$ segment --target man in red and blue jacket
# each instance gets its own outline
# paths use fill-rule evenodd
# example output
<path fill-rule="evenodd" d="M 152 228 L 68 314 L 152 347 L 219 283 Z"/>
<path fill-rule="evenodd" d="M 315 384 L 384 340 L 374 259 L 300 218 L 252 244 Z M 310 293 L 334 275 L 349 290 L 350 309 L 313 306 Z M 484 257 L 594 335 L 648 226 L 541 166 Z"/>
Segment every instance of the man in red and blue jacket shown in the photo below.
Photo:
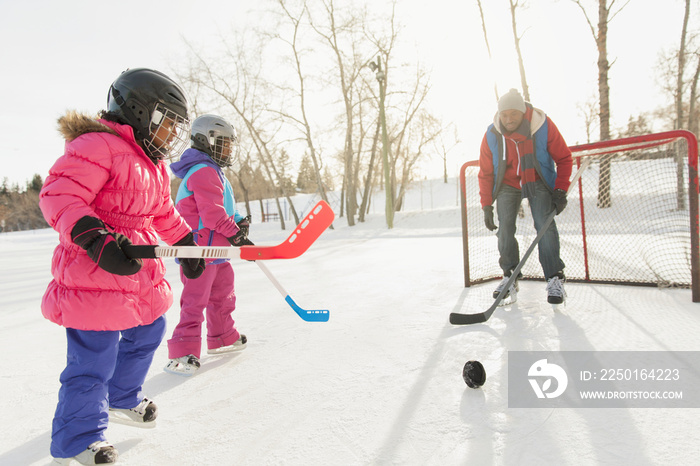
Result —
<path fill-rule="evenodd" d="M 494 293 L 494 298 L 498 296 L 520 259 L 518 242 L 515 238 L 517 214 L 523 197 L 528 199 L 537 233 L 554 210 L 558 215 L 566 206 L 566 193 L 569 187 L 573 161 L 571 152 L 553 121 L 542 111 L 525 102 L 517 89 L 512 89 L 499 99 L 497 112 L 482 141 L 480 152 L 479 184 L 481 203 L 485 217 L 485 224 L 489 230 L 498 230 L 499 264 L 505 276 Z M 547 283 L 548 302 L 552 304 L 564 303 L 564 264 L 560 257 L 560 245 L 556 224 L 553 220 L 539 243 L 539 258 Z M 505 295 L 515 302 L 518 288 L 517 279 Z M 499 227 L 495 225 L 493 206 L 495 200 Z"/>

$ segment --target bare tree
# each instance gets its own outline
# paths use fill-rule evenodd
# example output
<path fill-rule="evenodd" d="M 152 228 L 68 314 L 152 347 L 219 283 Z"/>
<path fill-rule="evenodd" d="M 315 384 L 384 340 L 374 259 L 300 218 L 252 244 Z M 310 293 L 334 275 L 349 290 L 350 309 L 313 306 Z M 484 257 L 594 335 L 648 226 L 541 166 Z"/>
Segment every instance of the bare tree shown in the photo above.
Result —
<path fill-rule="evenodd" d="M 483 11 L 481 0 L 477 0 L 478 7 L 479 9 L 482 26 L 483 35 L 490 63 L 492 63 L 492 55 L 489 43 L 484 14 Z M 494 87 L 495 97 L 497 101 L 499 99 L 499 95 L 498 90 L 497 83 L 494 79 Z"/>
<path fill-rule="evenodd" d="M 686 0 L 685 5 L 685 9 L 678 56 L 678 67 L 674 102 L 675 102 L 676 123 L 674 129 L 682 129 L 684 126 L 683 101 L 685 81 L 684 79 L 686 60 L 687 32 L 690 13 L 690 0 Z M 684 179 L 684 157 L 680 149 L 680 145 L 676 143 L 677 187 L 677 207 L 680 211 L 685 208 L 685 199 L 686 197 Z"/>
<path fill-rule="evenodd" d="M 509 0 L 510 4 L 511 18 L 511 22 L 515 48 L 517 54 L 519 71 L 521 80 L 521 84 L 523 92 L 523 96 L 526 101 L 530 101 L 529 89 L 526 78 L 525 69 L 520 46 L 520 41 L 523 35 L 519 35 L 517 30 L 516 11 L 517 9 L 525 6 L 525 4 L 521 3 L 517 0 Z"/>
<path fill-rule="evenodd" d="M 599 119 L 600 141 L 610 140 L 610 129 L 609 72 L 612 65 L 608 60 L 607 51 L 607 37 L 609 24 L 620 11 L 628 4 L 630 0 L 614 11 L 615 0 L 596 0 L 597 5 L 597 26 L 595 26 L 591 18 L 596 18 L 592 16 L 580 0 L 570 0 L 578 5 L 583 13 L 595 41 L 598 52 L 598 89 L 600 110 Z M 598 208 L 609 208 L 612 204 L 610 194 L 611 185 L 610 170 L 611 156 L 602 156 L 600 164 L 600 169 L 598 193 Z"/>
<path fill-rule="evenodd" d="M 289 8 L 285 6 L 283 0 L 278 0 L 279 5 L 286 19 L 292 26 L 292 32 L 291 37 L 287 38 L 278 33 L 275 37 L 288 45 L 291 51 L 296 76 L 298 80 L 298 87 L 296 92 L 298 98 L 300 118 L 296 118 L 288 112 L 283 113 L 284 117 L 292 121 L 300 128 L 309 151 L 309 155 L 312 162 L 316 178 L 318 192 L 323 200 L 328 202 L 328 198 L 321 174 L 322 166 L 321 157 L 316 148 L 314 135 L 309 120 L 306 101 L 306 79 L 302 65 L 302 55 L 299 44 L 299 35 L 303 17 L 307 14 L 307 6 L 305 0 L 296 14 L 292 13 Z"/>
<path fill-rule="evenodd" d="M 698 83 L 700 76 L 700 49 L 694 54 L 697 61 L 696 68 L 693 77 L 691 81 L 689 103 L 688 129 L 696 135 L 700 137 L 700 112 L 697 107 L 698 101 Z"/>
<path fill-rule="evenodd" d="M 267 102 L 262 102 L 260 88 L 268 86 L 260 76 L 260 68 L 251 63 L 243 52 L 247 47 L 237 44 L 235 53 L 229 46 L 227 56 L 233 69 L 227 69 L 221 57 L 215 62 L 222 67 L 221 71 L 215 70 L 205 58 L 190 46 L 193 62 L 185 75 L 178 75 L 181 82 L 196 86 L 211 93 L 229 106 L 243 123 L 250 137 L 250 142 L 253 146 L 268 177 L 279 188 L 275 198 L 282 229 L 285 229 L 284 213 L 278 197 L 285 195 L 296 223 L 300 220 L 290 196 L 282 191 L 284 180 L 275 164 L 273 137 L 279 129 L 278 125 L 267 132 L 264 127 L 272 122 L 259 122 L 268 108 Z"/>
<path fill-rule="evenodd" d="M 366 182 L 372 184 L 374 180 L 373 171 L 375 167 L 374 161 L 379 138 L 381 138 L 381 160 L 383 176 L 381 180 L 385 194 L 385 217 L 388 229 L 393 229 L 395 185 L 391 167 L 392 151 L 392 138 L 390 138 L 387 120 L 388 95 L 391 59 L 397 42 L 400 27 L 396 23 L 395 11 L 396 7 L 395 0 L 392 4 L 392 10 L 388 21 L 382 21 L 383 28 L 378 32 L 372 30 L 366 24 L 365 33 L 365 38 L 371 45 L 372 50 L 377 51 L 370 54 L 376 59 L 365 60 L 366 67 L 375 73 L 375 77 L 378 85 L 378 92 L 374 93 L 374 86 L 368 84 L 363 76 L 362 81 L 364 88 L 368 89 L 377 105 L 378 118 L 377 123 L 377 131 L 373 141 L 368 169 L 365 178 Z M 362 206 L 369 207 L 368 196 L 371 191 L 371 186 L 365 188 Z"/>
<path fill-rule="evenodd" d="M 579 113 L 583 118 L 586 130 L 586 144 L 591 142 L 592 133 L 598 119 L 599 104 L 598 99 L 594 96 L 592 96 L 586 101 L 577 105 Z"/>
<path fill-rule="evenodd" d="M 18 231 L 45 228 L 49 226 L 45 220 L 39 206 L 39 194 L 43 183 L 40 175 L 36 174 L 32 181 L 28 182 L 24 191 L 20 192 L 19 185 L 13 186 L 11 190 L 7 188 L 7 178 L 3 183 L 2 189 L 0 193 L 0 231 Z"/>
<path fill-rule="evenodd" d="M 278 23 L 271 34 L 253 30 L 239 31 L 223 42 L 225 53 L 216 53 L 216 60 L 206 58 L 192 50 L 188 72 L 179 79 L 195 90 L 198 107 L 232 112 L 241 123 L 249 153 L 258 159 L 259 166 L 250 168 L 257 176 L 248 178 L 242 169 L 235 175 L 243 193 L 253 192 L 258 173 L 263 173 L 277 188 L 275 196 L 288 196 L 288 175 L 283 163 L 286 154 L 295 154 L 294 146 L 301 143 L 313 166 L 319 191 L 326 201 L 329 181 L 329 165 L 324 165 L 321 155 L 325 153 L 338 158 L 342 166 L 343 190 L 340 209 L 347 209 L 348 225 L 354 225 L 356 218 L 363 219 L 369 205 L 372 187 L 377 185 L 378 147 L 387 161 L 383 188 L 387 194 L 387 223 L 390 227 L 394 211 L 393 202 L 401 196 L 395 190 L 410 181 L 417 160 L 426 156 L 425 145 L 431 135 L 426 131 L 420 139 L 418 118 L 430 86 L 427 76 L 417 64 L 415 76 L 405 73 L 406 67 L 393 68 L 391 58 L 400 33 L 395 18 L 396 1 L 390 4 L 391 12 L 377 21 L 364 10 L 333 0 L 299 0 L 295 2 L 275 0 L 268 12 L 276 15 Z M 369 56 L 377 59 L 378 94 L 367 70 Z M 324 118 L 314 118 L 313 114 L 323 99 Z M 398 70 L 395 88 L 389 92 L 389 76 Z M 388 149 L 394 144 L 399 148 L 395 155 Z M 276 67 L 273 73 L 268 72 L 272 61 Z M 378 120 L 375 108 L 381 108 Z M 251 40 L 244 45 L 243 38 Z"/>
<path fill-rule="evenodd" d="M 443 180 L 446 185 L 448 182 L 447 158 L 450 151 L 460 143 L 457 128 L 452 124 L 450 124 L 436 136 L 435 145 L 439 153 L 443 163 Z M 450 126 L 452 126 L 453 131 L 451 139 L 447 143 L 445 135 Z"/>
<path fill-rule="evenodd" d="M 406 191 L 412 180 L 413 170 L 416 164 L 425 154 L 426 148 L 433 144 L 438 137 L 443 133 L 444 128 L 439 120 L 424 110 L 416 111 L 415 120 L 412 115 L 411 130 L 402 132 L 401 139 L 406 135 L 407 140 L 404 148 L 398 147 L 396 160 L 401 160 L 401 165 L 398 170 L 400 173 L 400 181 L 398 184 L 398 191 L 395 201 L 396 211 L 400 211 Z M 401 153 L 401 157 L 397 156 Z"/>
<path fill-rule="evenodd" d="M 365 177 L 364 187 L 358 220 L 363 223 L 368 210 L 371 192 L 374 184 L 374 171 L 377 158 L 376 156 L 378 148 L 378 143 L 381 129 L 380 124 L 380 119 L 376 118 L 376 127 L 372 141 L 370 152 L 370 156 Z"/>
<path fill-rule="evenodd" d="M 392 192 L 394 196 L 394 205 L 395 211 L 400 211 L 401 203 L 406 186 L 411 180 L 412 169 L 418 159 L 425 154 L 423 150 L 426 143 L 432 141 L 442 130 L 436 119 L 423 110 L 423 105 L 429 93 L 430 87 L 429 77 L 421 67 L 417 64 L 412 89 L 408 89 L 400 94 L 404 99 L 396 113 L 401 115 L 401 120 L 397 119 L 397 123 L 392 144 L 394 148 L 391 163 L 391 170 L 394 187 L 399 189 L 398 193 Z M 412 142 L 411 136 L 413 131 L 422 134 Z"/>
<path fill-rule="evenodd" d="M 353 95 L 353 89 L 365 61 L 361 59 L 361 55 L 356 49 L 358 45 L 357 34 L 361 31 L 360 27 L 363 23 L 362 17 L 355 11 L 350 11 L 343 15 L 336 9 L 334 0 L 321 0 L 324 10 L 322 19 L 318 19 L 314 15 L 309 14 L 311 26 L 321 39 L 330 48 L 335 60 L 335 70 L 344 109 L 344 124 L 345 130 L 343 151 L 345 191 L 345 201 L 348 225 L 354 226 L 357 213 L 357 190 L 355 168 L 355 159 L 353 110 L 354 106 Z"/>
<path fill-rule="evenodd" d="M 678 66 L 676 82 L 676 86 L 674 100 L 675 104 L 676 122 L 674 126 L 675 129 L 679 129 L 684 128 L 683 99 L 685 82 L 684 78 L 686 61 L 687 31 L 690 12 L 690 0 L 686 0 L 685 5 L 685 9 L 678 56 Z"/>

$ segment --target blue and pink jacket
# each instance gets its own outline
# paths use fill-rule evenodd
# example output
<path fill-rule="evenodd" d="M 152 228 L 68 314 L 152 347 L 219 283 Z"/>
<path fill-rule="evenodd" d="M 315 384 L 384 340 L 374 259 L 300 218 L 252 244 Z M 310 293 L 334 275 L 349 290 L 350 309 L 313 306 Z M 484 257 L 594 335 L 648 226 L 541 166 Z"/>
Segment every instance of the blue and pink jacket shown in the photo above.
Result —
<path fill-rule="evenodd" d="M 195 241 L 202 246 L 231 246 L 227 238 L 234 236 L 239 230 L 237 222 L 245 217 L 237 211 L 233 190 L 229 182 L 225 177 L 221 168 L 205 153 L 196 149 L 190 148 L 185 151 L 179 161 L 170 165 L 171 170 L 177 177 L 182 179 L 176 198 L 176 208 L 190 226 L 195 236 Z"/>

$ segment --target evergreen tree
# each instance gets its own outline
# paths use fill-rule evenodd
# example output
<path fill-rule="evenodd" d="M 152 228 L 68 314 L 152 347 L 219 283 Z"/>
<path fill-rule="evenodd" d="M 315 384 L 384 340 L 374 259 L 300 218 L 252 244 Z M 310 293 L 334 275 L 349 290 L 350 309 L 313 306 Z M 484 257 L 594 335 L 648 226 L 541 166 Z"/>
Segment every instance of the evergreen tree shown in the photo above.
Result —
<path fill-rule="evenodd" d="M 296 186 L 299 192 L 308 193 L 316 192 L 318 187 L 317 184 L 314 169 L 310 157 L 306 154 L 302 160 L 297 178 Z"/>
<path fill-rule="evenodd" d="M 40 192 L 42 188 L 43 184 L 43 182 L 42 178 L 39 174 L 35 174 L 30 182 L 28 182 L 27 187 L 27 191 L 29 191 Z"/>

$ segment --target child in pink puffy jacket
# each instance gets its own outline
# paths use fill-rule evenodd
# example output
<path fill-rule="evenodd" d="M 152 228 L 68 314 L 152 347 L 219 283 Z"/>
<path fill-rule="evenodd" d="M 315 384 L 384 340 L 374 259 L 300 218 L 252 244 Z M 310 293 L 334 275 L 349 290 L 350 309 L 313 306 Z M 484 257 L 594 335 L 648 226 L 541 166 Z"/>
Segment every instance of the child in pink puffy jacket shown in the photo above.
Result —
<path fill-rule="evenodd" d="M 237 211 L 232 187 L 221 169 L 231 164 L 232 151 L 237 142 L 235 130 L 224 118 L 213 115 L 201 115 L 192 124 L 192 147 L 184 152 L 179 162 L 173 163 L 171 169 L 175 175 L 182 179 L 176 199 L 176 206 L 193 230 L 198 244 L 204 246 L 230 245 L 239 246 L 254 244 L 248 240 L 249 218 L 245 218 Z M 200 277 L 194 279 L 180 274 L 184 286 L 181 298 L 180 321 L 168 343 L 170 361 L 165 367 L 165 371 L 191 377 L 200 367 L 200 357 L 202 342 L 202 325 L 206 308 L 208 354 L 217 354 L 238 351 L 245 348 L 247 340 L 235 327 L 232 315 L 235 308 L 234 271 L 228 259 L 208 260 L 206 269 Z"/>
<path fill-rule="evenodd" d="M 51 169 L 40 194 L 40 206 L 47 221 L 59 234 L 59 244 L 55 249 L 52 264 L 53 278 L 42 300 L 42 312 L 46 318 L 66 328 L 67 344 L 67 364 L 60 377 L 59 399 L 52 426 L 51 454 L 58 463 L 107 464 L 116 462 L 118 453 L 103 435 L 109 422 L 119 422 L 142 427 L 154 427 L 157 413 L 156 404 L 143 395 L 142 387 L 154 354 L 165 334 L 164 314 L 172 304 L 172 290 L 164 278 L 165 268 L 160 259 L 143 261 L 129 258 L 122 249 L 129 244 L 156 244 L 159 237 L 168 244 L 195 245 L 190 228 L 174 208 L 170 195 L 169 175 L 163 159 L 179 155 L 189 135 L 188 104 L 183 90 L 165 74 L 149 69 L 131 69 L 121 74 L 110 87 L 107 108 L 98 119 L 70 112 L 59 120 L 60 129 L 66 139 L 65 151 Z M 182 272 L 191 279 L 201 275 L 205 266 L 203 259 L 182 260 Z"/>

